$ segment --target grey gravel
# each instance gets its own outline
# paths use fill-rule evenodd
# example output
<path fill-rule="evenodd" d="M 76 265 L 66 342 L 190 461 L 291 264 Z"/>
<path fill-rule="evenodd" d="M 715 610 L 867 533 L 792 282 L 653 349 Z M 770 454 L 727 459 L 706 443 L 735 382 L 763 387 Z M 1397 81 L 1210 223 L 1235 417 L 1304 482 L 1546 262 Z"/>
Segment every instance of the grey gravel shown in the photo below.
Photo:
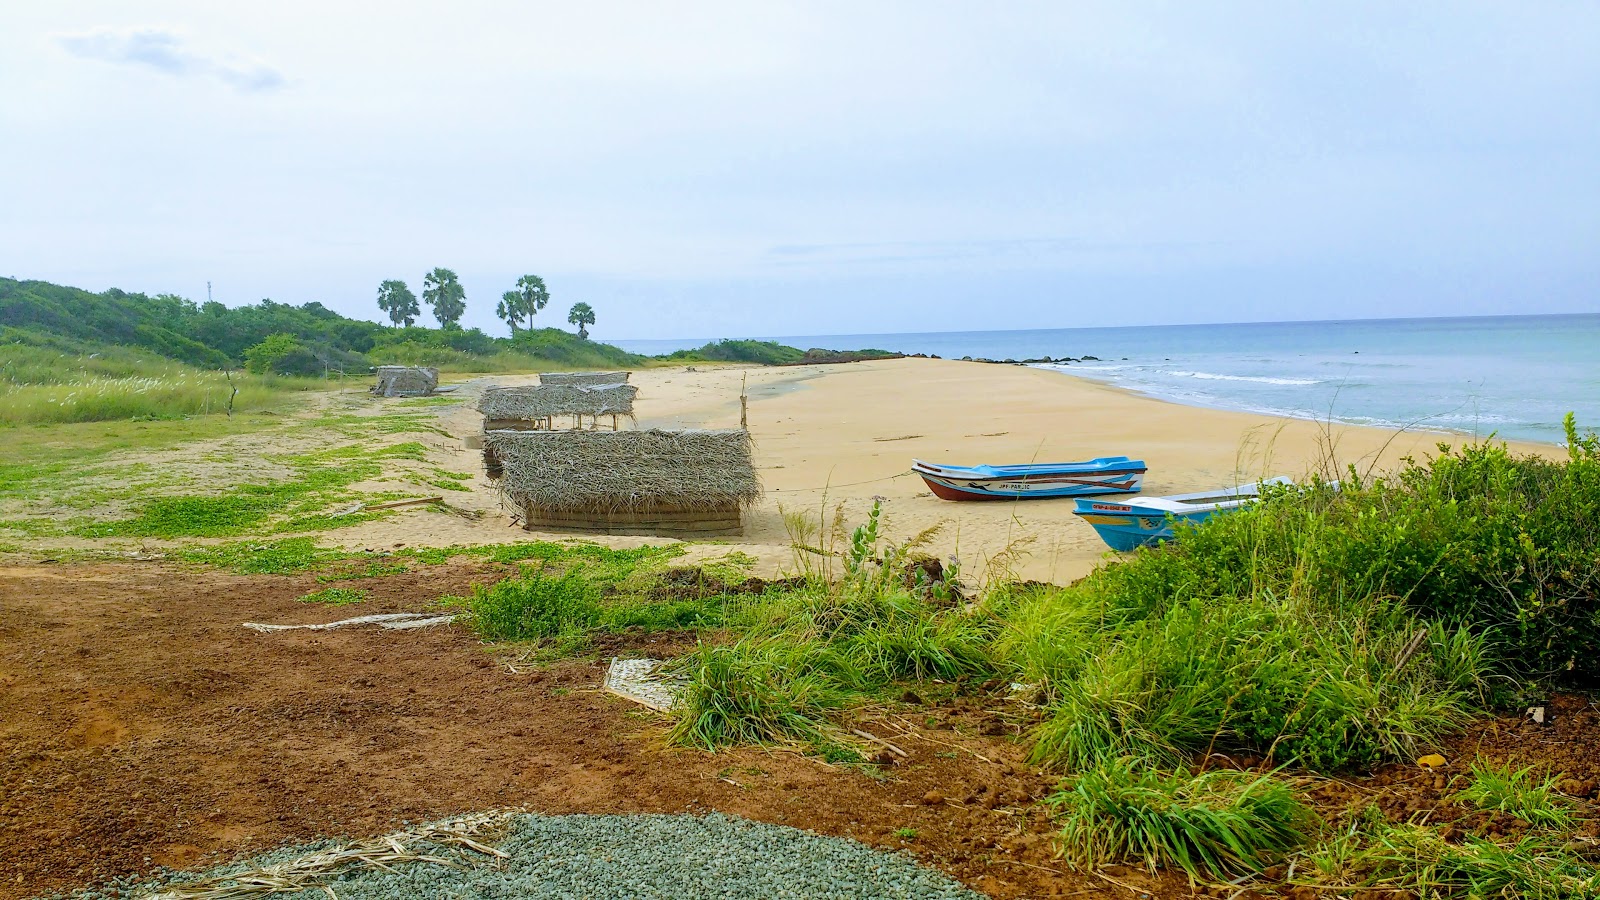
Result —
<path fill-rule="evenodd" d="M 770 825 L 717 814 L 702 817 L 654 814 L 620 816 L 598 815 L 543 816 L 517 815 L 501 839 L 491 842 L 511 857 L 496 861 L 459 847 L 418 847 L 457 864 L 454 868 L 421 861 L 394 865 L 391 870 L 351 868 L 324 881 L 339 900 L 412 898 L 608 900 L 612 898 L 881 898 L 981 898 L 979 894 L 905 856 L 877 851 L 853 840 L 825 837 L 790 827 Z M 167 877 L 165 883 L 203 879 L 293 857 L 307 847 L 281 849 L 245 863 Z M 273 897 L 326 900 L 329 893 L 319 886 Z M 137 897 L 161 886 L 147 883 L 131 893 Z M 95 891 L 78 897 L 107 896 Z"/>

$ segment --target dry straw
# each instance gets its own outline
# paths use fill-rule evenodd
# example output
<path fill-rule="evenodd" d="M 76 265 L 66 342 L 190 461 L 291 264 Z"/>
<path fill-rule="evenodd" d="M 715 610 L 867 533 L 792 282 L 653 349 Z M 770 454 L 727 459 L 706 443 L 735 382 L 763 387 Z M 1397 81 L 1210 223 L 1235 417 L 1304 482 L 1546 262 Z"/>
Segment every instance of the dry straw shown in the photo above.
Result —
<path fill-rule="evenodd" d="M 377 382 L 371 390 L 376 395 L 386 397 L 426 395 L 432 393 L 438 386 L 438 369 L 431 367 L 390 366 L 378 366 L 377 371 Z"/>
<path fill-rule="evenodd" d="M 319 888 L 333 896 L 326 880 L 351 867 L 391 870 L 392 864 L 422 862 L 457 868 L 458 862 L 431 855 L 415 845 L 459 846 L 493 858 L 504 859 L 509 855 L 481 841 L 504 829 L 522 811 L 502 810 L 463 816 L 340 847 L 313 852 L 259 868 L 194 882 L 171 885 L 148 896 L 148 900 L 237 900 Z"/>
<path fill-rule="evenodd" d="M 609 385 L 627 383 L 630 373 L 626 371 L 615 371 L 613 372 L 579 372 L 557 373 L 539 373 L 540 382 L 544 385 Z"/>
<path fill-rule="evenodd" d="M 752 461 L 752 446 L 747 430 L 568 431 L 548 432 L 490 431 L 485 445 L 504 467 L 501 488 L 507 498 L 523 507 L 558 512 L 609 512 L 659 509 L 702 510 L 754 503 L 762 491 Z"/>
<path fill-rule="evenodd" d="M 536 386 L 486 388 L 476 408 L 489 420 L 523 420 L 571 415 L 597 416 L 612 415 L 634 416 L 633 403 L 639 389 L 632 385 L 612 383 L 603 385 L 561 385 L 543 384 Z"/>

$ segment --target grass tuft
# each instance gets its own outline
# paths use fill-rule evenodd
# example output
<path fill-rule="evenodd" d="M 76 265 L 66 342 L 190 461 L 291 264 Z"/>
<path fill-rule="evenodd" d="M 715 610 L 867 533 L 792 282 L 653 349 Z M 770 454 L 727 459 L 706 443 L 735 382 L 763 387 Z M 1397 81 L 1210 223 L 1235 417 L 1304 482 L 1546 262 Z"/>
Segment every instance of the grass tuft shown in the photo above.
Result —
<path fill-rule="evenodd" d="M 313 603 L 328 605 L 346 605 L 364 602 L 369 598 L 369 591 L 338 587 L 332 587 L 308 593 L 298 598 L 298 602 Z"/>
<path fill-rule="evenodd" d="M 1046 799 L 1061 818 L 1060 849 L 1065 859 L 1082 870 L 1124 861 L 1141 862 L 1152 871 L 1161 866 L 1177 866 L 1196 879 L 1209 875 L 1219 877 L 1259 872 L 1305 842 L 1311 814 L 1286 785 L 1269 775 L 1255 775 L 1222 769 L 1198 774 L 1164 773 L 1131 758 L 1110 759 L 1073 777 L 1065 789 Z"/>
<path fill-rule="evenodd" d="M 1534 765 L 1517 770 L 1506 767 L 1498 767 L 1480 759 L 1472 765 L 1469 785 L 1457 793 L 1455 798 L 1482 810 L 1508 813 L 1532 825 L 1554 829 L 1566 829 L 1573 823 L 1572 805 L 1556 788 L 1558 777 L 1551 775 L 1540 777 L 1534 774 Z"/>

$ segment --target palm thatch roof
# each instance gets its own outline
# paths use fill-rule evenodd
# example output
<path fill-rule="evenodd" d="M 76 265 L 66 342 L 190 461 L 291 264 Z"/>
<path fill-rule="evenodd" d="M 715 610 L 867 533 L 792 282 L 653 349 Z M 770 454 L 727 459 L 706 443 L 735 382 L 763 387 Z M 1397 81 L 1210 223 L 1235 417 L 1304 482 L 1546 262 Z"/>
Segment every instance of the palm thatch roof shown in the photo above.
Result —
<path fill-rule="evenodd" d="M 628 383 L 630 373 L 626 371 L 615 371 L 613 372 L 578 372 L 556 373 L 539 373 L 541 385 L 609 385 Z"/>
<path fill-rule="evenodd" d="M 562 415 L 620 415 L 633 416 L 633 402 L 639 388 L 628 384 L 612 383 L 592 386 L 543 384 L 534 386 L 494 387 L 485 390 L 476 407 L 489 420 L 521 420 Z"/>
<path fill-rule="evenodd" d="M 421 396 L 431 394 L 438 386 L 438 369 L 431 367 L 407 366 L 378 366 L 376 371 L 377 375 L 377 382 L 371 389 L 372 394 L 385 397 L 410 396 Z"/>
<path fill-rule="evenodd" d="M 758 499 L 762 490 L 752 462 L 752 445 L 747 430 L 698 430 L 670 431 L 653 429 L 637 431 L 565 431 L 547 432 L 491 431 L 486 434 L 486 447 L 504 467 L 500 487 L 506 498 L 527 508 L 570 512 L 640 510 L 667 508 L 689 510 L 748 505 Z"/>

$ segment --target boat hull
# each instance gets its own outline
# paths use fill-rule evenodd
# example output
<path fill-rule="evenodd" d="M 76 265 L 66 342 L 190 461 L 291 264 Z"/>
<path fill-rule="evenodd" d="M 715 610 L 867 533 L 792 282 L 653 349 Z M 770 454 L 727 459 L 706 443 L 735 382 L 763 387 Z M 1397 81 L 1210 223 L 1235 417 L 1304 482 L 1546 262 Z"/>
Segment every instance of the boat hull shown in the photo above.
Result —
<path fill-rule="evenodd" d="M 1199 523 L 1215 515 L 1246 507 L 1259 501 L 1264 489 L 1293 485 L 1289 478 L 1280 476 L 1253 484 L 1193 494 L 1132 498 L 1124 502 L 1084 500 L 1077 501 L 1074 513 L 1093 527 L 1102 539 L 1114 550 L 1125 552 L 1173 539 L 1177 522 Z"/>
<path fill-rule="evenodd" d="M 1165 512 L 1085 512 L 1080 510 L 1074 512 L 1094 528 L 1097 534 L 1115 551 L 1130 552 L 1142 546 L 1149 546 L 1175 538 L 1175 524 L 1179 521 L 1197 523 L 1223 510 L 1216 510 L 1184 514 Z"/>
<path fill-rule="evenodd" d="M 1075 470 L 1066 464 L 1053 468 L 1038 467 L 1032 470 L 1024 466 L 970 468 L 930 465 L 917 460 L 913 468 L 935 496 L 945 500 L 966 501 L 1036 499 L 1086 496 L 1116 493 L 1138 493 L 1146 470 L 1143 462 L 1121 458 L 1116 465 L 1085 463 Z"/>

